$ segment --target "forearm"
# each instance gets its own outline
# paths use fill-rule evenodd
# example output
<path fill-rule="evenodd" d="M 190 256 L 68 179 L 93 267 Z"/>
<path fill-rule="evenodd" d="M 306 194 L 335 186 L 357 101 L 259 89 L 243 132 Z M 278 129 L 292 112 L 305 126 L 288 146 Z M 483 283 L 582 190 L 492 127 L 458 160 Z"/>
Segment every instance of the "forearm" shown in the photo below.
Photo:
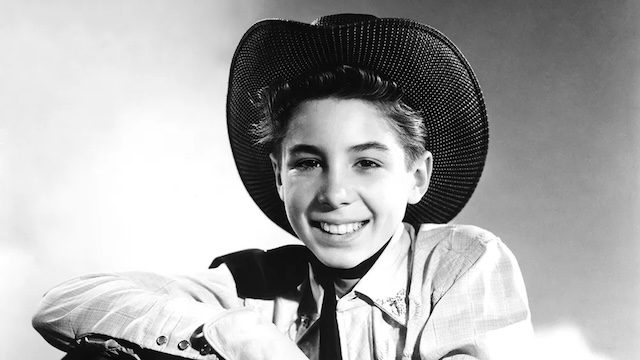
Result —
<path fill-rule="evenodd" d="M 220 268 L 190 277 L 175 277 L 144 273 L 133 273 L 86 276 L 66 282 L 54 288 L 45 295 L 33 319 L 33 325 L 49 343 L 64 351 L 69 351 L 76 346 L 75 340 L 87 334 L 99 334 L 133 343 L 141 347 L 187 357 L 193 349 L 180 350 L 178 344 L 184 340 L 188 340 L 193 331 L 200 325 L 230 309 L 242 306 L 241 300 L 237 298 L 232 277 L 226 268 Z"/>

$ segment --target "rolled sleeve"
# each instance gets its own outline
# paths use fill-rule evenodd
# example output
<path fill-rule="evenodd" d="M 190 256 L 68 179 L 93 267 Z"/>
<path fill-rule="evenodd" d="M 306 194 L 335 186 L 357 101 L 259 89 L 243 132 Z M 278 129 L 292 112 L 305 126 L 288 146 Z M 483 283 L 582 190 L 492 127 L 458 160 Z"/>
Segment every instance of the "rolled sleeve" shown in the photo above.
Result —
<path fill-rule="evenodd" d="M 242 301 L 237 297 L 234 281 L 225 265 L 193 276 L 166 276 L 149 273 L 136 272 L 116 274 L 100 274 L 81 277 L 61 284 L 45 294 L 32 321 L 35 328 L 50 344 L 64 351 L 70 351 L 79 346 L 77 340 L 92 334 L 96 334 L 133 343 L 143 348 L 191 359 L 206 358 L 190 346 L 189 340 L 196 327 L 228 311 L 242 306 Z"/>

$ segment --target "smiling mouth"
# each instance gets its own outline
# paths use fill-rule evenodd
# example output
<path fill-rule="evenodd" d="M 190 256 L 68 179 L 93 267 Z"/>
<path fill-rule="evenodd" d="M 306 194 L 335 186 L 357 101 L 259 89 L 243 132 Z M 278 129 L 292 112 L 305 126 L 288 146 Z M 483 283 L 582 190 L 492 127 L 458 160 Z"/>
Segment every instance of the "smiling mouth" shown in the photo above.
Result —
<path fill-rule="evenodd" d="M 337 235 L 342 235 L 355 232 L 364 226 L 369 221 L 354 222 L 352 223 L 338 224 L 334 224 L 322 222 L 319 223 L 319 228 L 323 231 L 330 234 Z"/>

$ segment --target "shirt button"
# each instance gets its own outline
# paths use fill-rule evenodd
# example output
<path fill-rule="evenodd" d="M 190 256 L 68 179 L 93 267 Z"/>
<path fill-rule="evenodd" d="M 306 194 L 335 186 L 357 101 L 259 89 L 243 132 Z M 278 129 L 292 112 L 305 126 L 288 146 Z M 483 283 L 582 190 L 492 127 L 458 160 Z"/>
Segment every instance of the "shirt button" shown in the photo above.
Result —
<path fill-rule="evenodd" d="M 187 349 L 190 345 L 190 344 L 187 340 L 183 340 L 179 342 L 177 346 L 179 350 L 183 350 Z"/>
<path fill-rule="evenodd" d="M 156 340 L 157 345 L 163 345 L 167 343 L 167 337 L 165 336 L 159 336 Z"/>

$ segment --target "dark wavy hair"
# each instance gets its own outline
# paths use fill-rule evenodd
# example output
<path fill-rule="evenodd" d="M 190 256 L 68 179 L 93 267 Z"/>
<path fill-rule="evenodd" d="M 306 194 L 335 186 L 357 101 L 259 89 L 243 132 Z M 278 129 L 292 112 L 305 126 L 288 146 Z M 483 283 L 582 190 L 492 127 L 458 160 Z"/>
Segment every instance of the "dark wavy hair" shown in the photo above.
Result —
<path fill-rule="evenodd" d="M 371 102 L 383 114 L 388 118 L 389 122 L 406 154 L 407 168 L 426 152 L 425 145 L 426 130 L 424 124 L 423 117 L 402 101 L 402 93 L 396 83 L 384 79 L 380 76 L 368 70 L 347 65 L 341 65 L 334 67 L 303 75 L 289 82 L 263 88 L 260 92 L 257 106 L 261 107 L 263 112 L 263 119 L 256 125 L 255 132 L 258 138 L 258 143 L 265 145 L 269 151 L 279 154 L 282 141 L 286 135 L 288 128 L 288 121 L 298 105 L 305 101 L 329 98 L 346 99 L 361 99 Z"/>

